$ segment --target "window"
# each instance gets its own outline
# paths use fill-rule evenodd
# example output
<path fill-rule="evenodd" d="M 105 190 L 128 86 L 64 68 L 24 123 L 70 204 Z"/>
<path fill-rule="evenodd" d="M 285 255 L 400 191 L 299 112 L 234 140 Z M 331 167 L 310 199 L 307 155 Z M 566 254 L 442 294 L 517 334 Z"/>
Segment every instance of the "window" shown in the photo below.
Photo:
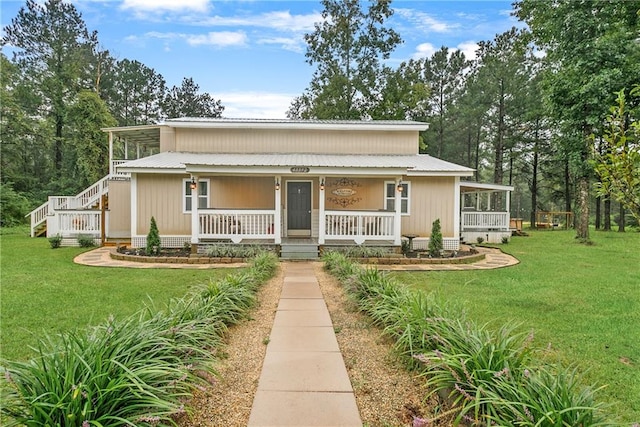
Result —
<path fill-rule="evenodd" d="M 198 209 L 203 209 L 208 208 L 209 204 L 209 180 L 199 180 L 196 191 L 198 195 Z M 191 183 L 191 179 L 183 179 L 183 211 L 186 213 L 192 211 L 192 200 L 191 196 L 192 194 Z"/>
<path fill-rule="evenodd" d="M 385 184 L 385 209 L 389 211 L 395 211 L 395 194 L 397 190 L 396 183 L 392 181 L 386 181 Z M 410 182 L 404 182 L 404 180 L 401 184 L 402 188 L 401 199 L 401 213 L 407 215 L 409 214 L 409 202 Z"/>

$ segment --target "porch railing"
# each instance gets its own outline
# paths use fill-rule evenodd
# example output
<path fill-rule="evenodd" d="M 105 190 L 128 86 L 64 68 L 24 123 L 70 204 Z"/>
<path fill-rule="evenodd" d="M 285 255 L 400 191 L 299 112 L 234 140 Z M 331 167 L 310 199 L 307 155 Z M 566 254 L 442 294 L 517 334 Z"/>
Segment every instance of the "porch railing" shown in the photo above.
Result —
<path fill-rule="evenodd" d="M 325 234 L 326 239 L 337 240 L 353 240 L 361 243 L 365 240 L 394 240 L 394 212 L 339 211 L 326 211 Z"/>
<path fill-rule="evenodd" d="M 199 217 L 199 238 L 228 238 L 235 242 L 239 242 L 243 239 L 265 239 L 274 238 L 275 235 L 274 230 L 275 210 L 238 210 L 202 209 L 198 211 Z"/>
<path fill-rule="evenodd" d="M 84 234 L 92 236 L 100 236 L 101 232 L 101 211 L 75 210 L 71 211 L 57 212 L 55 216 L 50 216 L 47 220 L 47 226 L 52 235 L 58 234 L 64 237 L 75 237 Z"/>
<path fill-rule="evenodd" d="M 461 219 L 461 231 L 470 230 L 500 230 L 509 231 L 509 212 L 462 212 Z"/>
<path fill-rule="evenodd" d="M 110 172 L 112 178 L 117 178 L 115 179 L 122 178 L 130 178 L 130 173 L 126 172 L 118 172 L 117 167 L 118 166 L 127 162 L 131 160 L 111 160 L 111 168 Z"/>

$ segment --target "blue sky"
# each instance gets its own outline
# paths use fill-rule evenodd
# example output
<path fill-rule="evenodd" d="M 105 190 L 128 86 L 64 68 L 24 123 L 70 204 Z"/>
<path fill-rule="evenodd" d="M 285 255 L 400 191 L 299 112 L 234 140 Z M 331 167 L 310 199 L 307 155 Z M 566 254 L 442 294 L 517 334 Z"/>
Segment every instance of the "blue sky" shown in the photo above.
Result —
<path fill-rule="evenodd" d="M 193 77 L 202 90 L 210 93 L 225 105 L 224 117 L 283 118 L 293 97 L 301 94 L 310 82 L 313 70 L 305 61 L 305 45 L 303 35 L 313 30 L 313 23 L 321 19 L 322 6 L 319 1 L 284 1 L 136 0 L 101 1 L 96 0 L 73 1 L 90 30 L 97 30 L 101 45 L 118 59 L 138 60 L 163 75 L 169 86 L 179 85 L 183 77 Z M 396 1 L 392 3 L 395 13 L 388 22 L 403 37 L 404 43 L 395 50 L 389 62 L 393 66 L 411 58 L 428 56 L 443 45 L 462 50 L 468 55 L 473 55 L 477 42 L 490 39 L 514 26 L 522 26 L 511 15 L 511 1 Z M 2 0 L 0 4 L 2 26 L 8 24 L 26 2 L 10 0 Z"/>

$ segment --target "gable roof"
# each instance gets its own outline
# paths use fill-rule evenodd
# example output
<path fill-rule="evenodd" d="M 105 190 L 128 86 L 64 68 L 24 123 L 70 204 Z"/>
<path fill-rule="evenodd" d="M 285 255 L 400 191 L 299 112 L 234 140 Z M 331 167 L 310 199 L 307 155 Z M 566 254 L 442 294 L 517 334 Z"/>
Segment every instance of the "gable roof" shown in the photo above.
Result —
<path fill-rule="evenodd" d="M 238 118 L 199 118 L 185 117 L 183 118 L 168 119 L 161 123 L 169 127 L 208 128 L 232 128 L 255 129 L 296 129 L 315 130 L 319 129 L 326 130 L 364 130 L 399 131 L 423 131 L 428 129 L 428 124 L 423 122 L 400 120 L 328 120 L 296 119 L 260 119 Z"/>
<path fill-rule="evenodd" d="M 425 154 L 405 155 L 308 154 L 302 153 L 286 154 L 276 153 L 250 153 L 246 154 L 226 153 L 206 153 L 164 152 L 152 156 L 129 161 L 118 166 L 119 172 L 147 173 L 214 173 L 218 172 L 231 173 L 268 173 L 291 174 L 291 168 L 309 168 L 310 175 L 338 173 L 344 174 L 347 169 L 350 174 L 365 173 L 384 175 L 432 176 L 436 175 L 451 176 L 472 176 L 473 169 L 447 162 Z"/>

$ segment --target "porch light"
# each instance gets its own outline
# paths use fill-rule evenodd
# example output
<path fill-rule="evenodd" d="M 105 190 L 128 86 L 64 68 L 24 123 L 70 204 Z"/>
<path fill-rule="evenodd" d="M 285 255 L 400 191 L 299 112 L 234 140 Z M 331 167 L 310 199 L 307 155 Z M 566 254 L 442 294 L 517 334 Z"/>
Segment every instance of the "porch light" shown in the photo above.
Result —
<path fill-rule="evenodd" d="M 323 191 L 325 190 L 325 181 L 323 178 L 320 183 L 320 190 Z"/>
<path fill-rule="evenodd" d="M 197 188 L 197 184 L 195 180 L 196 179 L 192 177 L 192 179 L 190 185 L 191 190 L 195 190 Z"/>
<path fill-rule="evenodd" d="M 401 180 L 398 184 L 397 189 L 398 192 L 402 192 L 403 190 L 403 185 Z"/>
<path fill-rule="evenodd" d="M 280 190 L 280 184 L 279 180 L 276 179 L 275 186 L 275 190 Z"/>

